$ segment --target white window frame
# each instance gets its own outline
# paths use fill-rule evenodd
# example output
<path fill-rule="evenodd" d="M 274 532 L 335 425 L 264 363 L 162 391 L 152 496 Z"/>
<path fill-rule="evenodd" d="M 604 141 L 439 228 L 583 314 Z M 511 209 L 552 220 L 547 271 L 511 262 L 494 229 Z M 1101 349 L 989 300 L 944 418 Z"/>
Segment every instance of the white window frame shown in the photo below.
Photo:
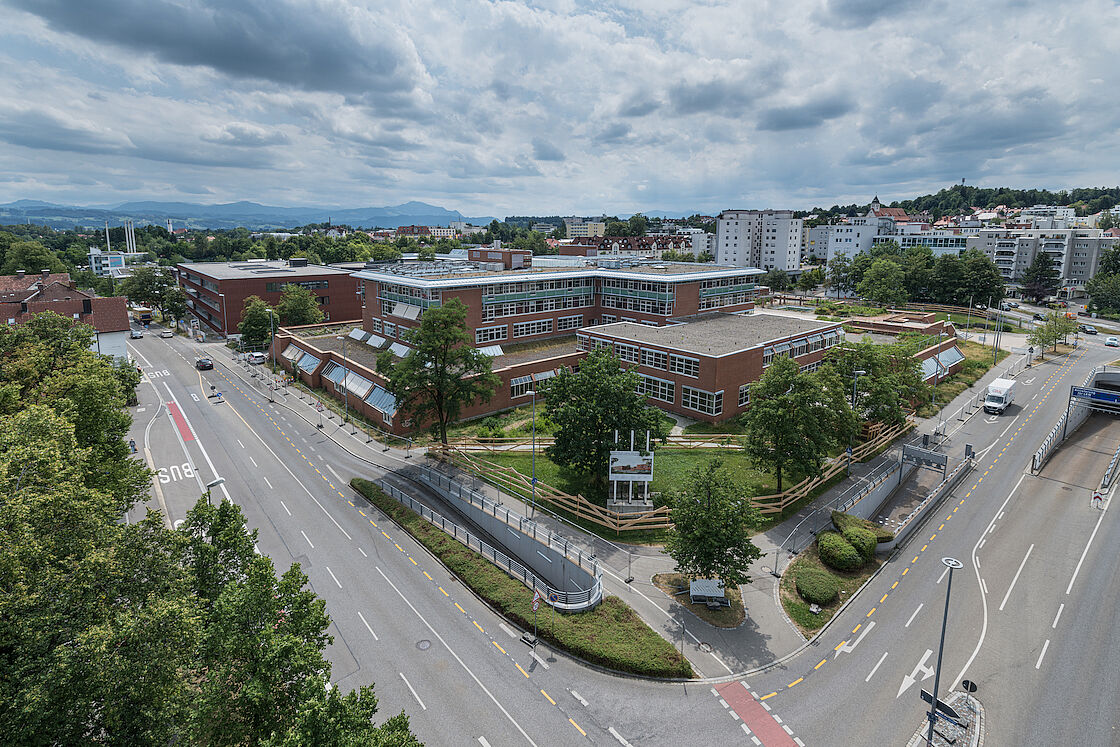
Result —
<path fill-rule="evenodd" d="M 670 353 L 668 357 L 668 372 L 675 373 L 694 378 L 698 378 L 699 374 L 699 359 L 681 355 Z"/>
<path fill-rule="evenodd" d="M 508 325 L 499 325 L 501 326 L 483 327 L 476 329 L 476 344 L 480 344 L 498 341 L 507 339 Z"/>
<path fill-rule="evenodd" d="M 668 353 L 664 351 L 643 347 L 641 350 L 641 365 L 645 367 L 661 370 L 667 370 L 668 364 Z"/>

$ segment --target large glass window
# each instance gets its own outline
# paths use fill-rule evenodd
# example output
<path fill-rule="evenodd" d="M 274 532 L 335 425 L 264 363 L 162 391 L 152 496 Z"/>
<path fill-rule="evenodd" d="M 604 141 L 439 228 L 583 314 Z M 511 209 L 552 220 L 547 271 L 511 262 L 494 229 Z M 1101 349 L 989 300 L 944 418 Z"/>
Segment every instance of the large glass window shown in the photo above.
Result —
<path fill-rule="evenodd" d="M 713 416 L 722 414 L 723 398 L 723 391 L 712 393 L 685 385 L 682 389 L 682 407 Z"/>
<path fill-rule="evenodd" d="M 640 378 L 637 390 L 638 392 L 654 399 L 669 403 L 673 403 L 675 399 L 675 383 L 673 382 L 642 374 L 639 374 Z"/>
<path fill-rule="evenodd" d="M 668 356 L 666 352 L 644 348 L 641 348 L 641 365 L 648 367 L 655 368 L 663 370 L 667 370 L 667 360 Z"/>
<path fill-rule="evenodd" d="M 699 360 L 694 358 L 686 357 L 674 354 L 669 354 L 668 359 L 668 371 L 691 377 L 698 377 L 699 373 Z"/>
<path fill-rule="evenodd" d="M 506 324 L 501 326 L 478 328 L 476 331 L 476 344 L 480 344 L 502 340 L 506 340 L 508 327 Z"/>
<path fill-rule="evenodd" d="M 522 337 L 550 333 L 553 329 L 553 323 L 551 319 L 546 319 L 527 322 L 517 323 L 513 324 L 513 337 Z"/>

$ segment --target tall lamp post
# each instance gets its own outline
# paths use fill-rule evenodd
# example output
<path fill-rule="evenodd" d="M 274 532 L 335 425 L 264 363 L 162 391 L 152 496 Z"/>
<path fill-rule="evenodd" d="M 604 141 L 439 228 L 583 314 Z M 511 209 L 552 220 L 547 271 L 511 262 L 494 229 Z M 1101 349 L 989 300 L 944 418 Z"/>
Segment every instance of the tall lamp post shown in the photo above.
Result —
<path fill-rule="evenodd" d="M 536 438 L 535 418 L 536 406 L 536 391 L 532 389 L 526 392 L 532 396 L 532 454 L 531 463 L 532 467 L 531 478 L 531 517 L 535 516 L 536 477 L 535 472 Z"/>
<path fill-rule="evenodd" d="M 953 571 L 963 568 L 963 564 L 959 560 L 949 557 L 943 557 L 942 562 L 948 569 L 948 577 L 939 650 L 938 655 L 932 701 L 928 718 L 929 722 L 927 744 L 933 745 L 934 728 L 936 717 L 940 678 L 949 604 Z"/>
<path fill-rule="evenodd" d="M 867 371 L 860 369 L 853 370 L 853 384 L 851 405 L 854 415 L 855 413 L 858 378 L 862 375 L 866 375 Z M 850 472 L 852 460 L 853 444 L 853 437 L 850 433 L 849 440 L 848 455 L 847 474 L 850 478 Z"/>
<path fill-rule="evenodd" d="M 218 295 L 221 299 L 223 319 L 223 335 L 227 340 L 229 335 L 228 322 L 226 310 L 226 299 L 225 294 L 219 293 Z"/>
<path fill-rule="evenodd" d="M 211 493 L 212 489 L 224 483 L 225 482 L 224 478 L 219 477 L 205 485 L 206 490 L 205 493 L 208 505 L 211 505 L 210 501 Z"/>

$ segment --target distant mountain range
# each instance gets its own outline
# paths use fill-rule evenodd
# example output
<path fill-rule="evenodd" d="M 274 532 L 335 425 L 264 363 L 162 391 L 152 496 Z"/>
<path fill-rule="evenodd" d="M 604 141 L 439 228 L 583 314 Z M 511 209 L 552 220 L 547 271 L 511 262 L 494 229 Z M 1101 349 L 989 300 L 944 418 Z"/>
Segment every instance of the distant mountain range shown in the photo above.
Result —
<path fill-rule="evenodd" d="M 246 201 L 209 205 L 180 202 L 138 201 L 115 205 L 85 206 L 62 205 L 26 199 L 0 205 L 0 224 L 33 223 L 64 229 L 79 225 L 91 227 L 103 226 L 105 220 L 112 226 L 131 218 L 139 227 L 146 224 L 165 225 L 170 218 L 174 228 L 213 229 L 228 229 L 242 227 L 252 230 L 273 230 L 329 221 L 333 223 L 368 228 L 395 228 L 402 225 L 446 225 L 451 221 L 467 221 L 476 225 L 485 225 L 492 221 L 493 217 L 467 217 L 458 212 L 416 201 L 394 206 L 357 208 L 276 207 Z"/>

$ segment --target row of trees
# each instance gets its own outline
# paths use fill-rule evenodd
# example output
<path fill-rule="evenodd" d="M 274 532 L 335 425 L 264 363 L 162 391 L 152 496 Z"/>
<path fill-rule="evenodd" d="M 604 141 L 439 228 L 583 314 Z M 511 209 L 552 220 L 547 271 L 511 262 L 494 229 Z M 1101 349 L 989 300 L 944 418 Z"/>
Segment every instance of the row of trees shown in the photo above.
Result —
<path fill-rule="evenodd" d="M 131 455 L 125 443 L 131 420 L 123 409 L 140 381 L 136 369 L 90 352 L 93 329 L 48 312 L 19 327 L 0 327 L 0 592 L 0 730 L 12 744 L 417 745 L 403 713 L 375 727 L 376 698 L 369 685 L 347 694 L 328 688 L 331 666 L 324 654 L 330 620 L 298 564 L 278 577 L 270 559 L 254 552 L 255 533 L 246 530 L 241 512 L 232 502 L 213 507 L 201 499 L 178 530 L 167 529 L 156 512 L 131 525 L 120 521 L 122 513 L 147 498 L 152 473 Z"/>
<path fill-rule="evenodd" d="M 827 265 L 827 283 L 839 294 L 843 292 L 854 293 L 878 305 L 899 305 L 911 301 L 926 301 L 964 306 L 972 299 L 974 303 L 998 303 L 1005 295 L 1004 282 L 997 268 L 987 256 L 977 250 L 970 250 L 959 256 L 950 254 L 935 258 L 931 250 L 923 246 L 910 247 L 903 252 L 895 241 L 876 244 L 869 252 L 850 257 L 838 254 Z"/>
<path fill-rule="evenodd" d="M 293 284 L 289 284 L 282 287 L 280 299 L 275 308 L 256 295 L 246 297 L 238 330 L 246 347 L 263 348 L 269 344 L 276 329 L 281 325 L 296 326 L 317 324 L 323 321 L 324 315 L 320 308 L 312 291 L 301 286 Z"/>

